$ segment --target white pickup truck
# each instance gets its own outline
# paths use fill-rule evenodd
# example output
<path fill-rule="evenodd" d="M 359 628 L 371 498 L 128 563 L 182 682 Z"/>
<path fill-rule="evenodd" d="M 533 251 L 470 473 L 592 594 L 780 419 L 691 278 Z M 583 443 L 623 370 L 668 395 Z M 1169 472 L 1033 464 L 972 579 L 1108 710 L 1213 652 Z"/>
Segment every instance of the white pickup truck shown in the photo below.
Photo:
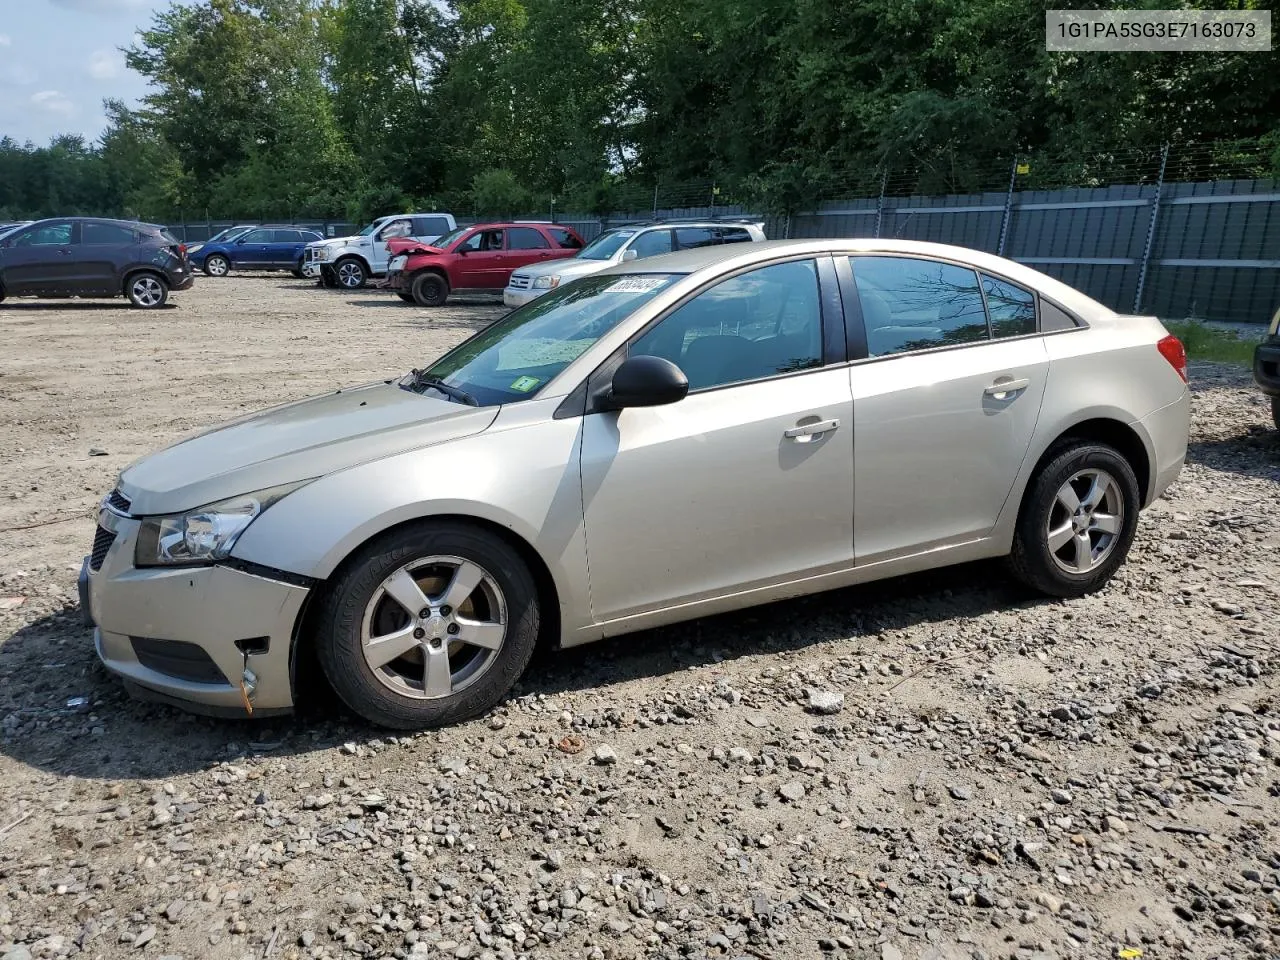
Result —
<path fill-rule="evenodd" d="M 304 276 L 320 280 L 325 286 L 355 289 L 363 286 L 370 278 L 385 275 L 389 255 L 386 241 L 400 237 L 408 237 L 428 243 L 454 229 L 457 224 L 452 214 L 432 212 L 391 215 L 378 218 L 353 236 L 326 239 L 308 244 L 304 251 L 302 271 Z"/>

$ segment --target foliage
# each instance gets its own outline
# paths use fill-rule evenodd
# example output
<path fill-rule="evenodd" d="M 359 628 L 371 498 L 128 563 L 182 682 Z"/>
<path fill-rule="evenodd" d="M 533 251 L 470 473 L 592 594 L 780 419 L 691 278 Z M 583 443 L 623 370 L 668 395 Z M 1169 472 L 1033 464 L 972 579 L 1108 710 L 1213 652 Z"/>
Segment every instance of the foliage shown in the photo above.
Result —
<path fill-rule="evenodd" d="M 1234 331 L 1212 327 L 1201 321 L 1191 320 L 1165 324 L 1169 331 L 1179 338 L 1191 359 L 1247 366 L 1252 366 L 1257 340 L 1243 339 Z"/>
<path fill-rule="evenodd" d="M 1221 53 L 1049 53 L 1044 50 L 1044 4 L 1024 0 L 861 0 L 835 5 L 822 0 L 317 0 L 173 0 L 140 33 L 125 58 L 152 86 L 140 108 L 107 103 L 109 126 L 98 144 L 60 136 L 45 147 L 0 140 L 0 216 L 99 213 L 147 217 L 355 217 L 361 220 L 420 198 L 462 213 L 643 210 L 672 184 L 697 180 L 773 213 L 798 212 L 825 198 L 877 192 L 962 192 L 1002 189 L 1014 157 L 1036 156 L 1024 186 L 1129 182 L 1154 176 L 1164 143 L 1251 143 L 1171 155 L 1169 175 L 1179 178 L 1280 175 L 1280 74 L 1265 55 Z M 684 205 L 709 203 L 710 189 L 688 190 Z M 1183 0 L 1186 6 L 1220 7 L 1226 0 Z"/>

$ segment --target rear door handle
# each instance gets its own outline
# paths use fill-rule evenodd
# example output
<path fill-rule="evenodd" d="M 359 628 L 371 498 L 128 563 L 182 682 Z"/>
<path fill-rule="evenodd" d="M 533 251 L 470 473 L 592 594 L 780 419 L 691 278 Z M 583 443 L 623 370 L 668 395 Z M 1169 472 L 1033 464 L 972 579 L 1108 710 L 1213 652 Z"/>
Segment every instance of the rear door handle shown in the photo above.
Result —
<path fill-rule="evenodd" d="M 1008 378 L 997 381 L 986 387 L 984 393 L 989 396 L 1000 399 L 1026 388 L 1031 384 L 1029 378 Z"/>
<path fill-rule="evenodd" d="M 802 442 L 807 442 L 829 431 L 833 431 L 839 427 L 840 421 L 834 418 L 796 426 L 784 430 L 784 437 Z"/>

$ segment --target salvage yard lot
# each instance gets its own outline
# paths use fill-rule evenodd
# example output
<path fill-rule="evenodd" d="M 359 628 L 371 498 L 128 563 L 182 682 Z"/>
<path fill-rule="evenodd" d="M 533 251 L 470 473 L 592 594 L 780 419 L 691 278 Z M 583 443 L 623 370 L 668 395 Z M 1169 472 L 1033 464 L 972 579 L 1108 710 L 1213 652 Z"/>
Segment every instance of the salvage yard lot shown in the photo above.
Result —
<path fill-rule="evenodd" d="M 132 312 L 122 303 L 7 302 L 0 310 L 0 934 L 0 957 L 15 942 L 41 956 L 685 957 L 1103 957 L 1130 945 L 1149 958 L 1266 955 L 1280 950 L 1280 650 L 1280 449 L 1268 410 L 1241 369 L 1193 365 L 1194 413 L 1189 466 L 1167 496 L 1144 515 L 1131 559 L 1103 593 L 1066 604 L 1027 598 L 990 565 L 970 566 L 715 618 L 536 659 L 513 699 L 480 720 L 421 736 L 389 737 L 326 710 L 260 723 L 213 721 L 131 701 L 98 665 L 74 604 L 76 569 L 92 538 L 94 509 L 122 466 L 180 435 L 258 408 L 417 367 L 505 312 L 493 299 L 420 310 L 380 291 L 337 292 L 270 276 L 200 281 L 161 312 Z M 813 701 L 845 697 L 837 713 L 810 713 Z"/>

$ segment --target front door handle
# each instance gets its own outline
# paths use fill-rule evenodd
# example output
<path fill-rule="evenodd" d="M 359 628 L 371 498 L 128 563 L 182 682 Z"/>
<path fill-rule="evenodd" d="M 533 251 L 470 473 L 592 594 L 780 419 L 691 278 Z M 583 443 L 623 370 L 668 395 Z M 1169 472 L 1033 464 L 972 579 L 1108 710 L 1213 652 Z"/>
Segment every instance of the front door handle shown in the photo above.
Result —
<path fill-rule="evenodd" d="M 784 431 L 784 437 L 802 442 L 808 442 L 819 437 L 825 433 L 837 429 L 840 424 L 839 420 L 834 418 L 795 426 Z"/>
<path fill-rule="evenodd" d="M 1027 378 L 1005 378 L 997 381 L 985 388 L 984 394 L 997 399 L 1003 399 L 1009 395 L 1027 388 L 1031 381 Z"/>

